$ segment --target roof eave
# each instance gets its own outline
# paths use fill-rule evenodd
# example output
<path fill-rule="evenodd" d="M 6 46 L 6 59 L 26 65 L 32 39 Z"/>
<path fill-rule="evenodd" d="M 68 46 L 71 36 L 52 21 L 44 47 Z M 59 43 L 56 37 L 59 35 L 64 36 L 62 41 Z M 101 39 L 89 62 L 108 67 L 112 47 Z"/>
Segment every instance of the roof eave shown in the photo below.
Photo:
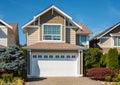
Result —
<path fill-rule="evenodd" d="M 0 18 L 0 22 L 1 22 L 7 26 L 8 28 L 12 29 L 14 28 L 2 20 Z"/>
<path fill-rule="evenodd" d="M 84 50 L 88 48 L 74 48 L 66 49 L 68 48 L 64 49 L 66 48 L 60 48 L 62 49 L 58 48 L 52 49 L 48 48 L 50 49 L 46 48 L 31 48 L 27 47 L 29 48 L 25 47 L 23 47 L 27 49 L 31 49 L 44 50 L 82 50 L 80 49 Z"/>

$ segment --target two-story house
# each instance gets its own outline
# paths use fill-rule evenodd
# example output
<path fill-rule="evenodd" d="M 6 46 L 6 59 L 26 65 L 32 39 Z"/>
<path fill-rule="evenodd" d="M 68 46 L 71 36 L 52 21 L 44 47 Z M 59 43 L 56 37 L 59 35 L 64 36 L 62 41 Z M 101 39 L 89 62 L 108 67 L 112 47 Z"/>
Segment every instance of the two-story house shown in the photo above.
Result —
<path fill-rule="evenodd" d="M 93 33 L 82 24 L 79 24 L 73 21 L 71 16 L 70 16 L 58 8 L 56 6 L 52 5 L 37 15 L 33 17 L 33 19 L 22 26 L 24 33 L 25 31 L 26 37 L 27 45 L 26 47 L 29 53 L 28 60 L 28 76 L 37 76 L 41 77 L 52 76 L 83 76 L 83 50 L 84 50 L 88 49 L 89 45 L 89 34 Z"/>
<path fill-rule="evenodd" d="M 13 44 L 19 45 L 19 40 L 18 29 L 18 25 L 15 23 L 7 23 L 0 19 L 0 53 L 2 51 L 10 45 Z"/>
<path fill-rule="evenodd" d="M 108 52 L 110 48 L 117 48 L 120 53 L 120 23 L 118 23 L 113 26 L 105 30 L 91 39 L 90 42 L 90 47 L 94 47 L 95 49 L 95 47 L 99 48 L 104 52 L 102 53 L 107 53 Z"/>

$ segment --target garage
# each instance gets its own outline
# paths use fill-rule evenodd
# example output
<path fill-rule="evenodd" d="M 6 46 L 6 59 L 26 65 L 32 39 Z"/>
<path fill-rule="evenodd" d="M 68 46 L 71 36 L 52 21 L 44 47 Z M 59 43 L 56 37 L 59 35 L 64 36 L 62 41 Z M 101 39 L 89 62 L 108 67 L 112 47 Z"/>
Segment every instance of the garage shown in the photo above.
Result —
<path fill-rule="evenodd" d="M 52 77 L 59 76 L 75 76 L 79 75 L 77 73 L 77 62 L 78 64 L 77 60 L 78 54 L 77 52 L 66 52 L 68 53 L 60 52 L 35 52 L 31 54 L 33 55 L 32 56 L 31 59 L 32 57 L 31 61 L 32 59 L 31 64 L 32 64 L 31 66 L 31 70 L 32 76 L 45 77 L 50 77 L 54 76 Z"/>

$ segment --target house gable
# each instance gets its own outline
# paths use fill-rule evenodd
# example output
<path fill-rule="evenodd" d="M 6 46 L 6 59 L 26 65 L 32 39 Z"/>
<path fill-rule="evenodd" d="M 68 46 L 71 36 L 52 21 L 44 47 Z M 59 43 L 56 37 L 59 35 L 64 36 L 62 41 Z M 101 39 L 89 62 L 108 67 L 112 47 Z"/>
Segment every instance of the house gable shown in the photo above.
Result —
<path fill-rule="evenodd" d="M 34 23 L 38 18 L 38 20 L 39 21 L 38 17 L 39 18 L 40 17 L 46 13 L 47 12 L 51 10 L 54 10 L 55 11 L 67 19 L 69 19 L 70 23 L 71 22 L 76 26 L 81 29 L 82 29 L 82 27 L 72 20 L 72 18 L 64 12 L 55 6 L 53 4 L 52 6 L 43 11 L 39 14 L 33 17 L 33 19 L 24 25 L 22 27 L 25 32 L 25 28 L 27 28 L 27 26 L 31 25 L 29 24 L 34 25 L 36 24 Z"/>
<path fill-rule="evenodd" d="M 110 48 L 115 48 L 113 47 L 118 48 L 119 48 L 119 43 L 120 29 L 120 23 L 118 23 L 113 26 L 107 29 L 96 36 L 92 39 L 91 39 L 90 43 L 91 47 L 98 47 L 102 49 L 105 54 L 108 50 Z M 107 48 L 107 51 L 106 50 Z"/>
<path fill-rule="evenodd" d="M 117 32 L 118 34 L 119 30 L 118 28 L 120 27 L 120 23 L 118 23 L 113 26 L 100 33 L 94 37 L 92 38 L 94 39 L 98 39 L 104 36 L 104 37 L 107 36 L 111 36 L 108 34 L 112 33 L 116 33 Z"/>
<path fill-rule="evenodd" d="M 65 29 L 64 25 L 65 27 L 64 17 L 62 16 L 57 12 L 53 10 L 51 10 L 45 13 L 45 14 L 40 17 L 40 22 L 41 20 L 40 25 L 40 41 L 42 41 L 43 35 L 42 36 L 43 32 L 42 25 L 46 23 L 49 24 L 61 24 L 62 26 L 62 41 L 66 40 L 64 39 L 65 33 Z"/>

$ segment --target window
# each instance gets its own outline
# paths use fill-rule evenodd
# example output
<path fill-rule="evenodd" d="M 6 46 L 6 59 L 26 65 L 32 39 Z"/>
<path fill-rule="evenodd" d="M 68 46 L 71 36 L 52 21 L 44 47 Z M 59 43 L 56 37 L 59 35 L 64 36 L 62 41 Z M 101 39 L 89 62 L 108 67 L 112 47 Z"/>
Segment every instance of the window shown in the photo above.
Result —
<path fill-rule="evenodd" d="M 120 36 L 115 36 L 114 39 L 114 46 L 120 46 Z"/>
<path fill-rule="evenodd" d="M 76 58 L 73 54 L 72 58 Z"/>
<path fill-rule="evenodd" d="M 59 55 L 56 55 L 55 58 L 59 58 Z"/>
<path fill-rule="evenodd" d="M 87 36 L 85 35 L 81 35 L 80 38 L 80 45 L 85 45 L 87 41 Z"/>
<path fill-rule="evenodd" d="M 52 54 L 51 56 L 50 54 L 49 58 L 53 58 Z"/>
<path fill-rule="evenodd" d="M 38 55 L 38 58 L 42 58 L 42 55 Z"/>
<path fill-rule="evenodd" d="M 33 55 L 33 58 L 37 58 L 37 55 Z"/>
<path fill-rule="evenodd" d="M 61 58 L 64 58 L 66 56 L 62 55 Z"/>
<path fill-rule="evenodd" d="M 44 58 L 48 58 L 48 56 L 46 55 L 44 55 Z"/>
<path fill-rule="evenodd" d="M 69 54 L 67 57 L 68 58 L 70 58 Z"/>
<path fill-rule="evenodd" d="M 43 33 L 43 40 L 61 40 L 61 25 L 43 25 L 44 32 Z"/>

